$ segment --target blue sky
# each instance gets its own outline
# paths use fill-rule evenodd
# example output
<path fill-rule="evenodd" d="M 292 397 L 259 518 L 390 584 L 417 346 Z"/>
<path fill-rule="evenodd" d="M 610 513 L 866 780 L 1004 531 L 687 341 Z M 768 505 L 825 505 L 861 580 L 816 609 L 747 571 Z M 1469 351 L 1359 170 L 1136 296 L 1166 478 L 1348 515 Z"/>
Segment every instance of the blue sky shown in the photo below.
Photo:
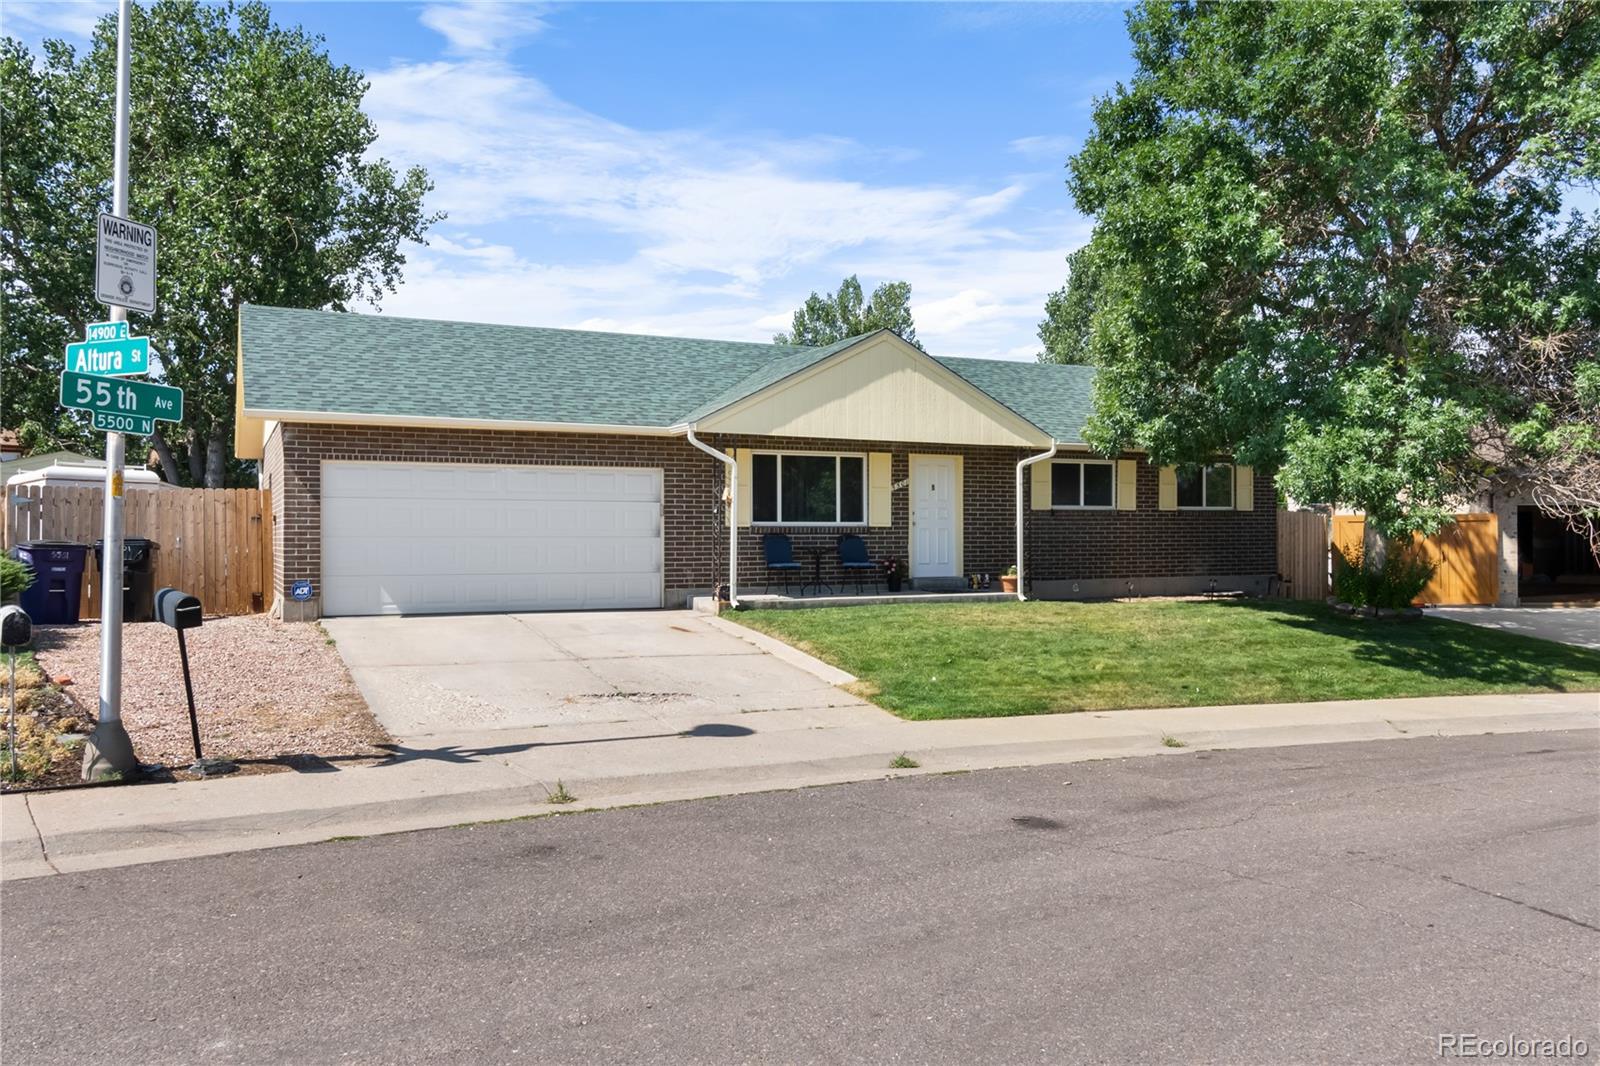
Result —
<path fill-rule="evenodd" d="M 398 164 L 426 165 L 438 185 L 428 206 L 448 213 L 425 247 L 410 250 L 405 283 L 382 307 L 396 314 L 766 341 L 806 296 L 856 272 L 868 289 L 881 280 L 907 279 L 920 336 L 935 354 L 1032 359 L 1044 298 L 1065 279 L 1064 257 L 1089 234 L 1064 185 L 1064 160 L 1088 129 L 1091 99 L 1131 71 L 1121 4 L 695 4 L 273 3 L 276 18 L 323 35 L 333 58 L 364 70 L 372 82 L 366 105 L 381 131 L 377 151 Z M 81 40 L 108 3 L 7 3 L 4 30 L 33 44 L 45 35 Z"/>

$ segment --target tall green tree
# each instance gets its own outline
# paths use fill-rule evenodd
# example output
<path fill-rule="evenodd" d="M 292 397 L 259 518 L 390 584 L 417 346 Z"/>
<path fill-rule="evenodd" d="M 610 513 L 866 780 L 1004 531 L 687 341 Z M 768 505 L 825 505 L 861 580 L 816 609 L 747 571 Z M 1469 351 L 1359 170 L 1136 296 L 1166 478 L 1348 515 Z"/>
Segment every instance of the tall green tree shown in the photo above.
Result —
<path fill-rule="evenodd" d="M 1092 333 L 1095 283 L 1092 245 L 1085 245 L 1068 256 L 1069 283 L 1047 296 L 1044 318 L 1037 329 L 1043 347 L 1038 356 L 1039 361 L 1066 364 L 1089 365 L 1093 364 Z"/>
<path fill-rule="evenodd" d="M 1223 451 L 1279 471 L 1280 484 L 1293 497 L 1354 505 L 1385 535 L 1438 527 L 1456 494 L 1475 491 L 1496 476 L 1513 475 L 1547 508 L 1584 529 L 1600 511 L 1600 234 L 1591 215 L 1563 210 L 1564 193 L 1600 179 L 1600 20 L 1594 3 L 1529 0 L 1475 4 L 1367 0 L 1353 4 L 1292 0 L 1268 5 L 1146 1 L 1128 17 L 1137 73 L 1095 107 L 1092 135 L 1071 162 L 1070 187 L 1079 208 L 1097 221 L 1088 249 L 1095 269 L 1073 274 L 1059 303 L 1100 368 L 1090 438 L 1101 449 L 1141 447 L 1159 462 L 1195 461 Z"/>
<path fill-rule="evenodd" d="M 421 240 L 433 220 L 422 207 L 431 182 L 419 167 L 401 174 L 386 160 L 368 156 L 377 133 L 361 106 L 368 85 L 358 71 L 330 60 L 319 37 L 276 25 L 263 4 L 217 6 L 161 0 L 146 8 L 132 6 L 130 214 L 159 230 L 158 308 L 154 316 L 132 315 L 132 330 L 149 335 L 165 381 L 185 389 L 185 422 L 175 427 L 163 423 L 152 441 L 168 479 L 216 487 L 244 472 L 230 462 L 238 308 L 247 302 L 337 310 L 395 289 L 404 263 L 403 244 Z M 64 343 L 82 338 L 84 325 L 107 314 L 91 297 L 95 218 L 111 201 L 116 24 L 114 15 L 102 19 L 83 55 L 61 41 L 46 41 L 38 57 L 10 37 L 0 43 L 0 115 L 6 147 L 0 162 L 0 367 L 0 423 L 26 427 L 34 443 L 102 450 L 103 436 L 57 405 L 56 382 Z"/>
<path fill-rule="evenodd" d="M 857 276 L 851 275 L 842 281 L 836 293 L 823 295 L 813 292 L 794 314 L 791 331 L 774 335 L 774 344 L 823 346 L 880 329 L 888 329 L 920 350 L 909 302 L 912 287 L 905 281 L 885 282 L 875 289 L 870 300 L 863 302 L 863 291 Z"/>

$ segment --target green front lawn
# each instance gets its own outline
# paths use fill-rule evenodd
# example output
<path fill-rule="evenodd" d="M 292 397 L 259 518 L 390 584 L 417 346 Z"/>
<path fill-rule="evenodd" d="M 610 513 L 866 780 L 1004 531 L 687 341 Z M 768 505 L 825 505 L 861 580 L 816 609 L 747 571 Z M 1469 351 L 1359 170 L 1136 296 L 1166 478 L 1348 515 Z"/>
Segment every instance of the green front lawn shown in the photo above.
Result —
<path fill-rule="evenodd" d="M 1337 616 L 1325 606 L 1278 601 L 1168 602 L 1082 603 L 1053 602 L 897 605 L 822 609 L 745 611 L 726 617 L 779 638 L 860 677 L 861 694 L 903 717 L 914 719 L 1002 716 L 1084 710 L 1287 702 L 1508 692 L 1600 690 L 1600 653 L 1431 617 L 1421 622 L 1363 622 Z"/>

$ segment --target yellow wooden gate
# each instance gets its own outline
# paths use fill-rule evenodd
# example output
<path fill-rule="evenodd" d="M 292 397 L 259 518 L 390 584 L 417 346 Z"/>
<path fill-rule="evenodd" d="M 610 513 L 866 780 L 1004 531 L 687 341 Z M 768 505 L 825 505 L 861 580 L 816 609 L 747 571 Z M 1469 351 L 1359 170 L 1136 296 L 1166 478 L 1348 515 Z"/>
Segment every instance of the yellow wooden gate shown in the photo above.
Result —
<path fill-rule="evenodd" d="M 1418 599 L 1418 603 L 1438 605 L 1492 605 L 1498 600 L 1498 520 L 1494 514 L 1456 514 L 1453 521 L 1431 537 L 1414 534 L 1414 541 L 1424 558 L 1435 565 L 1435 574 Z M 1333 524 L 1332 545 L 1350 559 L 1361 546 L 1364 534 L 1364 515 L 1335 515 Z"/>

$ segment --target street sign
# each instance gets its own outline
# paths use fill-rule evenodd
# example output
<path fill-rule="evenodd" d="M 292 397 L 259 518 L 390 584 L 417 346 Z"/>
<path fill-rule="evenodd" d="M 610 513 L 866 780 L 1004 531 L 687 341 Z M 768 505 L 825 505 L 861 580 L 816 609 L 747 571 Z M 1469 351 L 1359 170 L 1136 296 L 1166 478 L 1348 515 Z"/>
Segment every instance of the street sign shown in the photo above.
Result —
<path fill-rule="evenodd" d="M 63 406 L 81 410 L 175 422 L 182 420 L 183 394 L 181 389 L 148 382 L 65 371 L 61 376 L 60 401 Z"/>
<path fill-rule="evenodd" d="M 96 260 L 96 299 L 102 304 L 151 312 L 155 310 L 156 276 L 156 232 L 154 228 L 106 213 L 100 213 L 97 231 Z"/>
<path fill-rule="evenodd" d="M 154 432 L 154 418 L 121 414 L 105 411 L 94 411 L 92 421 L 93 429 L 144 436 L 151 436 Z"/>
<path fill-rule="evenodd" d="M 128 323 L 123 321 L 91 323 L 85 329 L 85 340 L 90 342 L 103 341 L 111 341 L 125 339 L 130 336 Z"/>
<path fill-rule="evenodd" d="M 79 373 L 118 376 L 143 374 L 149 371 L 149 340 L 143 337 L 128 337 L 122 339 L 106 341 L 88 341 L 66 345 L 65 370 Z"/>

